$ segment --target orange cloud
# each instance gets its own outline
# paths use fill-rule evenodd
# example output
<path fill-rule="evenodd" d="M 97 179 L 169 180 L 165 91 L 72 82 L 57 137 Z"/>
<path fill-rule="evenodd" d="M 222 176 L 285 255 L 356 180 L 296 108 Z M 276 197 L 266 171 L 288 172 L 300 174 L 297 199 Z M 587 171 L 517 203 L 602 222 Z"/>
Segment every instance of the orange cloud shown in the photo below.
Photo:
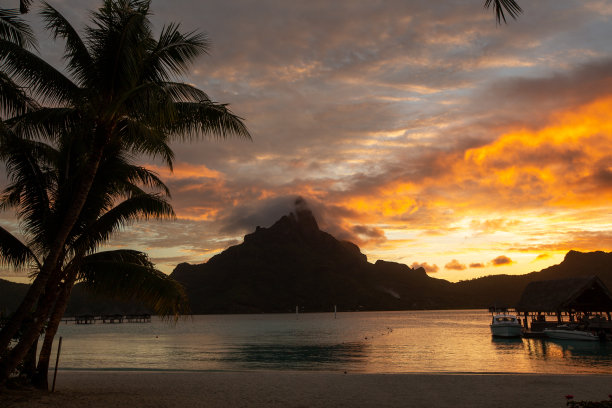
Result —
<path fill-rule="evenodd" d="M 420 268 L 420 267 L 424 268 L 427 273 L 434 273 L 438 272 L 439 268 L 436 264 L 430 265 L 426 262 L 421 263 L 415 262 L 411 265 L 411 268 L 416 269 Z"/>
<path fill-rule="evenodd" d="M 504 255 L 501 255 L 492 260 L 491 262 L 493 266 L 500 266 L 509 265 L 513 263 L 513 261 L 508 257 Z"/>
<path fill-rule="evenodd" d="M 531 205 L 537 202 L 554 206 L 592 206 L 596 204 L 608 204 L 612 196 L 612 124 L 612 97 L 606 97 L 574 110 L 553 115 L 550 124 L 538 130 L 523 130 L 507 133 L 491 144 L 467 150 L 462 160 L 455 164 L 452 174 L 456 182 L 480 193 L 476 198 L 480 200 L 483 193 L 491 199 L 516 206 Z"/>
<path fill-rule="evenodd" d="M 466 265 L 460 263 L 458 260 L 454 259 L 450 262 L 448 263 L 443 267 L 446 269 L 453 270 L 457 270 L 459 271 L 464 270 L 467 268 Z"/>
<path fill-rule="evenodd" d="M 486 266 L 482 263 L 470 263 L 469 267 L 472 268 L 483 268 Z"/>
<path fill-rule="evenodd" d="M 222 177 L 222 173 L 211 169 L 204 165 L 196 165 L 185 163 L 177 163 L 174 167 L 174 171 L 170 171 L 167 167 L 163 167 L 154 165 L 147 166 L 153 171 L 160 175 L 161 179 L 168 179 L 170 180 L 183 179 L 213 178 L 217 179 Z"/>

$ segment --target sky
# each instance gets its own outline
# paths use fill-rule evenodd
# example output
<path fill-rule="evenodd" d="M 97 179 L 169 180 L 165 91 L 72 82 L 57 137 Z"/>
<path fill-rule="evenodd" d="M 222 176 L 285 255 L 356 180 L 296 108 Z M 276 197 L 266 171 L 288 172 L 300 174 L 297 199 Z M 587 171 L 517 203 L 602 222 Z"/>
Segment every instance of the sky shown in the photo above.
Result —
<path fill-rule="evenodd" d="M 198 60 L 183 80 L 204 90 L 216 101 L 229 104 L 232 111 L 244 119 L 254 140 L 209 140 L 173 144 L 176 160 L 173 173 L 158 163 L 147 163 L 170 186 L 176 221 L 138 222 L 113 238 L 111 248 L 132 248 L 146 251 L 161 270 L 169 274 L 179 262 L 202 263 L 225 248 L 238 243 L 257 226 L 267 227 L 292 210 L 297 196 L 305 199 L 323 230 L 358 245 L 371 263 L 379 259 L 424 267 L 432 277 L 456 281 L 494 274 L 523 274 L 560 263 L 567 251 L 612 251 L 612 0 L 518 0 L 525 14 L 500 26 L 481 0 L 333 0 L 152 1 L 152 20 L 157 30 L 173 21 L 185 31 L 205 31 L 212 44 L 209 55 Z M 89 20 L 89 11 L 101 3 L 93 0 L 48 0 L 80 30 Z M 38 29 L 41 56 L 60 68 L 63 46 Z M 16 231 L 19 222 L 10 214 L 0 214 L 0 224 Z M 26 273 L 3 270 L 0 277 L 18 278 Z M 36 28 L 41 26 L 35 10 L 28 18 Z"/>

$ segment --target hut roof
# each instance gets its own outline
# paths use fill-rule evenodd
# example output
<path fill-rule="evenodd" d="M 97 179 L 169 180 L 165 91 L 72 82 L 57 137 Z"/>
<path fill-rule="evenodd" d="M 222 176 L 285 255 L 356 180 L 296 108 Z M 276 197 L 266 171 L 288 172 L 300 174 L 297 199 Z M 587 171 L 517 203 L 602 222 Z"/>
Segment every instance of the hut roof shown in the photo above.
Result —
<path fill-rule="evenodd" d="M 572 310 L 581 311 L 612 311 L 612 295 L 603 282 L 596 276 L 590 276 L 586 277 L 581 277 L 565 279 L 532 282 L 526 286 L 516 307 L 517 311 L 522 312 L 547 312 L 568 311 Z"/>

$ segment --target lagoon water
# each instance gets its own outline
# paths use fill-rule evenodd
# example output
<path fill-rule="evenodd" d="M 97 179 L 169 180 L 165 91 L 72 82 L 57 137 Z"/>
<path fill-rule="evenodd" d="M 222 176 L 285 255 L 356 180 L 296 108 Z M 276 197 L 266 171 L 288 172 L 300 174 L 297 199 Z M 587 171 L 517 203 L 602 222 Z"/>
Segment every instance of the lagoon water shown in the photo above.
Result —
<path fill-rule="evenodd" d="M 612 373 L 612 343 L 586 342 L 566 342 L 535 339 L 493 340 L 488 327 L 490 317 L 486 311 L 467 311 L 423 311 L 338 313 L 310 314 L 208 315 L 194 316 L 176 323 L 170 323 L 154 318 L 152 323 L 136 323 L 81 325 L 61 325 L 58 335 L 63 337 L 59 369 L 208 371 L 213 370 L 284 370 L 341 371 L 371 373 L 548 373 L 553 374 Z"/>

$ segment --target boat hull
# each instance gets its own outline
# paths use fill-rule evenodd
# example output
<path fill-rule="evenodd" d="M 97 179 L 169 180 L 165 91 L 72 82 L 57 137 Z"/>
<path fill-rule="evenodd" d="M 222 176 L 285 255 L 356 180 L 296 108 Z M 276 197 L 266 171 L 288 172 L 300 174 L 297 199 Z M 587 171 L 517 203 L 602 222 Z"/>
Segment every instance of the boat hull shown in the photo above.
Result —
<path fill-rule="evenodd" d="M 599 337 L 592 333 L 583 331 L 575 330 L 551 329 L 545 329 L 544 332 L 550 339 L 565 340 L 592 341 L 599 341 Z"/>
<path fill-rule="evenodd" d="M 490 327 L 492 336 L 508 338 L 513 337 L 520 337 L 522 334 L 522 327 L 518 324 L 491 324 Z"/>

